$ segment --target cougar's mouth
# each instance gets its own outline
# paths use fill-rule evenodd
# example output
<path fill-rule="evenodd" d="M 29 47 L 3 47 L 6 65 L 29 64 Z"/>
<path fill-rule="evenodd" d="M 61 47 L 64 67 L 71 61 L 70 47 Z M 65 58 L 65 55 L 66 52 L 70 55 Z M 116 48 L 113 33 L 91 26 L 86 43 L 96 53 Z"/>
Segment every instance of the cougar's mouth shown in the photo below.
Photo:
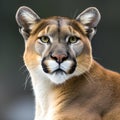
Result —
<path fill-rule="evenodd" d="M 65 71 L 59 68 L 59 69 L 56 70 L 51 73 L 61 74 L 63 73 L 67 74 Z"/>

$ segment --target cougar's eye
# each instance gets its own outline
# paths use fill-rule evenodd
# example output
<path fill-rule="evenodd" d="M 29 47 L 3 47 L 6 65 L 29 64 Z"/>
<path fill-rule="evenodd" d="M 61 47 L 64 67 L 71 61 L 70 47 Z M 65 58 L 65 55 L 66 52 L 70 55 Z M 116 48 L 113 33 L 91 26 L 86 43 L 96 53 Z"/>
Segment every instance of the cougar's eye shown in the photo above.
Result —
<path fill-rule="evenodd" d="M 43 36 L 38 39 L 43 43 L 49 43 L 50 41 L 49 37 L 47 36 Z"/>
<path fill-rule="evenodd" d="M 76 43 L 78 40 L 79 39 L 75 36 L 71 36 L 68 38 L 68 42 L 71 43 Z"/>

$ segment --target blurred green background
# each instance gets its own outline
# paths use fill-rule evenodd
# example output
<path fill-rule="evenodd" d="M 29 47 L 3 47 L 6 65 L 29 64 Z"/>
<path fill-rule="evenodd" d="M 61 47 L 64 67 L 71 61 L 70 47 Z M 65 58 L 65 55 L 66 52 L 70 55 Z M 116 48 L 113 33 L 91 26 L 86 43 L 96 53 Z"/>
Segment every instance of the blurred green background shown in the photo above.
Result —
<path fill-rule="evenodd" d="M 73 17 L 77 16 L 78 14 L 88 7 L 93 6 L 97 7 L 101 13 L 102 17 L 101 21 L 98 27 L 97 35 L 93 38 L 92 42 L 93 50 L 93 54 L 95 59 L 104 66 L 110 69 L 120 72 L 120 0 L 59 0 L 61 1 L 53 0 L 0 0 L 0 42 L 1 40 L 0 47 L 0 120 L 33 120 L 34 112 L 34 99 L 30 79 L 28 79 L 28 73 L 24 66 L 22 57 L 24 49 L 24 41 L 22 37 L 18 31 L 18 27 L 15 20 L 15 14 L 18 8 L 23 5 L 31 7 L 34 11 L 38 13 L 41 18 L 55 15 Z"/>

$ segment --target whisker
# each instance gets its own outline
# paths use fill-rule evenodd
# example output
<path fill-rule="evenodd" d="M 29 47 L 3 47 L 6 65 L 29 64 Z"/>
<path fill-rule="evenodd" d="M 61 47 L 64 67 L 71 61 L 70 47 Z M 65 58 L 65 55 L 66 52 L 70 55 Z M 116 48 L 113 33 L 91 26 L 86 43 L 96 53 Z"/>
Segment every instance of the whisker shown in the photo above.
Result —
<path fill-rule="evenodd" d="M 92 58 L 95 60 L 102 60 L 102 58 L 94 57 Z"/>
<path fill-rule="evenodd" d="M 27 73 L 25 80 L 24 87 L 24 89 L 26 89 L 28 81 L 29 81 L 30 77 L 30 75 L 25 65 L 22 65 L 20 69 L 18 70 L 21 71 L 24 73 Z"/>
<path fill-rule="evenodd" d="M 19 69 L 20 72 L 22 69 L 26 68 L 25 64 L 24 66 L 23 64 Z"/>
<path fill-rule="evenodd" d="M 26 89 L 28 81 L 30 78 L 30 74 L 28 73 L 25 80 L 24 89 Z"/>
<path fill-rule="evenodd" d="M 73 16 L 71 17 L 76 18 L 78 14 L 78 9 L 76 9 Z"/>

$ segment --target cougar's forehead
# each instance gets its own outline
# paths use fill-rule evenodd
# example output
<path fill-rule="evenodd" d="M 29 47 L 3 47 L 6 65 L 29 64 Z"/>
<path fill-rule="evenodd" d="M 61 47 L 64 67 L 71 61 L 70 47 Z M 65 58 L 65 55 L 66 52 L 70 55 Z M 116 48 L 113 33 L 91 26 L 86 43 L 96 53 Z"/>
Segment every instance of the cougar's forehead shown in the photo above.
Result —
<path fill-rule="evenodd" d="M 67 18 L 61 17 L 52 17 L 54 18 L 50 18 L 42 20 L 37 24 L 31 33 L 34 34 L 36 34 L 37 32 L 38 36 L 39 37 L 43 35 L 46 35 L 55 36 L 59 34 L 63 35 L 61 36 L 68 35 L 73 35 L 71 34 L 78 36 L 80 36 L 80 34 L 85 35 L 86 35 L 86 33 L 83 25 L 79 23 L 75 20 L 71 20 Z"/>

